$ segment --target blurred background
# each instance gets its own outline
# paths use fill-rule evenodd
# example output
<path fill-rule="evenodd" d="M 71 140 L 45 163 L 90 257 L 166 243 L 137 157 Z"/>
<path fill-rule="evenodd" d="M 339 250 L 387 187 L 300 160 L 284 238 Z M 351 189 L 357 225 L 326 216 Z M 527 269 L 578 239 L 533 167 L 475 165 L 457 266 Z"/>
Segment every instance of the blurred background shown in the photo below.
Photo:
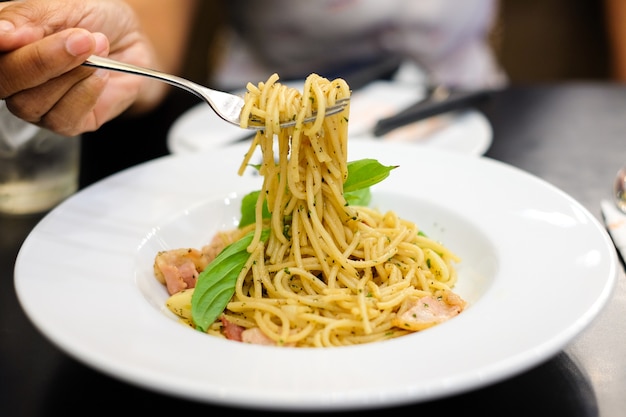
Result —
<path fill-rule="evenodd" d="M 617 17 L 617 13 L 607 14 L 605 7 L 612 2 L 626 6 L 626 0 L 500 0 L 498 21 L 491 37 L 501 63 L 513 85 L 562 82 L 578 82 L 591 83 L 617 80 L 612 75 L 612 56 L 608 32 L 608 17 Z M 112 173 L 147 160 L 169 154 L 165 139 L 170 126 L 182 114 L 192 106 L 200 102 L 195 96 L 179 89 L 172 89 L 169 99 L 153 112 L 139 120 L 122 117 L 103 126 L 99 131 L 86 134 L 82 146 L 81 187 L 88 185 Z M 223 20 L 222 0 L 203 0 L 201 4 L 183 71 L 184 76 L 201 84 L 209 85 L 213 61 L 219 50 L 219 22 Z M 128 141 L 128 134 L 137 135 L 138 125 L 142 126 L 140 136 L 150 142 L 150 146 L 137 146 Z M 125 150 L 101 164 L 90 163 L 111 148 Z M 617 26 L 621 28 L 620 18 L 616 18 Z M 210 44 L 214 49 L 207 56 Z"/>
<path fill-rule="evenodd" d="M 611 78 L 609 44 L 607 33 L 607 17 L 604 0 L 500 0 L 499 22 L 492 34 L 493 43 L 501 62 L 508 74 L 512 83 L 523 83 L 546 82 L 566 80 L 595 80 Z M 186 76 L 200 82 L 207 80 L 210 74 L 211 56 L 207 60 L 206 51 L 210 44 L 220 44 L 212 41 L 219 35 L 219 22 L 221 18 L 220 0 L 204 0 L 195 29 L 194 41 L 187 55 Z"/>
<path fill-rule="evenodd" d="M 501 62 L 513 83 L 542 82 L 575 79 L 605 79 L 611 77 L 607 23 L 604 0 L 501 0 L 500 17 L 497 31 L 494 35 Z"/>

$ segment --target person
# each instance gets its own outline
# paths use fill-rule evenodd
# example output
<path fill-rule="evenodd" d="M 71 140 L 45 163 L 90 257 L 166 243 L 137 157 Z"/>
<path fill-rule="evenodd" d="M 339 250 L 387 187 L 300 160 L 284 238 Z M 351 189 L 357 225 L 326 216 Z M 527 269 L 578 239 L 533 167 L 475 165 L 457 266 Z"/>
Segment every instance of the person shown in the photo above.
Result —
<path fill-rule="evenodd" d="M 339 77 L 347 79 L 350 85 L 360 84 L 360 74 L 365 73 L 364 78 L 375 76 L 377 70 L 381 76 L 397 68 L 395 76 L 467 88 L 497 87 L 505 83 L 506 78 L 495 57 L 488 37 L 497 20 L 497 2 L 493 0 L 422 0 L 418 1 L 406 0 L 329 0 L 315 1 L 269 0 L 258 2 L 243 0 L 232 0 L 226 3 L 230 24 L 223 59 L 216 64 L 214 82 L 222 88 L 232 89 L 245 84 L 249 80 L 263 80 L 277 70 L 282 80 L 298 80 L 313 72 L 332 78 Z"/>
<path fill-rule="evenodd" d="M 489 46 L 488 35 L 496 17 L 497 0 L 422 0 L 418 2 L 402 0 L 326 0 L 313 2 L 282 0 L 254 1 L 234 0 L 226 3 L 231 28 L 222 48 L 225 52 L 217 61 L 212 86 L 224 89 L 242 88 L 249 81 L 263 81 L 274 71 L 284 80 L 303 78 L 314 71 L 328 77 L 343 76 L 350 77 L 358 70 L 377 68 L 380 63 L 398 63 L 385 70 L 397 76 L 414 77 L 417 73 L 434 82 L 476 88 L 502 86 L 507 80 Z M 200 4 L 197 0 L 25 0 L 0 3 L 0 97 L 12 113 L 23 120 L 69 136 L 95 130 L 122 114 L 140 114 L 151 110 L 164 99 L 168 86 L 161 82 L 127 74 L 98 70 L 80 65 L 92 54 L 107 56 L 120 61 L 173 73 L 181 72 L 185 46 L 190 39 L 192 25 Z"/>

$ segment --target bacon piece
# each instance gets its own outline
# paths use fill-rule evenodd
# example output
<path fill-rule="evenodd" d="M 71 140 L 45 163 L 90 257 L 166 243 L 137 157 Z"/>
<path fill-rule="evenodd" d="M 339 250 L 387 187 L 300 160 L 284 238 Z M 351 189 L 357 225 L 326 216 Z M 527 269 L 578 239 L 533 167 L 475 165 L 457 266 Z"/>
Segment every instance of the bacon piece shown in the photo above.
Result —
<path fill-rule="evenodd" d="M 431 296 L 427 296 L 417 299 L 411 300 L 402 313 L 392 320 L 392 324 L 397 327 L 412 331 L 419 331 L 434 326 L 460 314 L 465 307 L 466 303 L 460 296 L 450 291 L 440 291 Z"/>
<path fill-rule="evenodd" d="M 194 288 L 198 276 L 206 267 L 226 246 L 234 241 L 239 236 L 240 232 L 236 229 L 232 230 L 233 231 L 217 233 L 209 244 L 205 245 L 201 250 L 190 248 L 183 248 L 164 251 L 159 252 L 155 258 L 154 267 L 154 272 L 157 279 L 166 286 L 170 295 L 185 289 Z"/>
<path fill-rule="evenodd" d="M 210 243 L 202 247 L 202 252 L 205 258 L 210 262 L 227 246 L 232 243 L 239 239 L 241 235 L 241 231 L 238 229 L 233 229 L 233 230 L 224 232 L 220 232 L 215 235 Z"/>
<path fill-rule="evenodd" d="M 244 327 L 235 324 L 229 321 L 226 317 L 222 315 L 221 320 L 224 335 L 227 339 L 242 342 L 242 332 L 244 331 Z"/>
<path fill-rule="evenodd" d="M 267 345 L 276 346 L 276 342 L 264 334 L 259 327 L 255 327 L 244 330 L 241 335 L 242 342 L 247 343 L 261 345 Z"/>
<path fill-rule="evenodd" d="M 168 293 L 171 295 L 182 290 L 195 287 L 196 281 L 199 274 L 208 264 L 208 261 L 199 250 L 190 248 L 185 248 L 159 252 L 155 258 L 154 267 L 154 273 L 158 280 L 167 287 Z"/>
<path fill-rule="evenodd" d="M 276 346 L 278 344 L 262 332 L 260 328 L 256 327 L 246 329 L 229 321 L 223 314 L 220 319 L 222 324 L 223 332 L 224 336 L 229 340 L 252 344 Z"/>

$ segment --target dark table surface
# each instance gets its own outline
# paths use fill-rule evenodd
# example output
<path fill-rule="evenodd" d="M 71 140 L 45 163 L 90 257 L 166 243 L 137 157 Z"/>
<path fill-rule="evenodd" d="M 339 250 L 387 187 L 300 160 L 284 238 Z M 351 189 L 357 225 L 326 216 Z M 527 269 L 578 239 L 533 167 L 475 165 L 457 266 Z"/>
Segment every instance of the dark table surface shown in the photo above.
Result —
<path fill-rule="evenodd" d="M 548 181 L 572 196 L 600 219 L 600 199 L 609 197 L 613 177 L 619 167 L 626 164 L 626 86 L 597 82 L 577 82 L 560 84 L 515 86 L 497 93 L 480 108 L 493 127 L 493 143 L 485 156 L 514 165 Z M 162 414 L 165 410 L 191 416 L 207 413 L 211 415 L 233 413 L 237 409 L 192 402 L 145 390 L 104 375 L 78 362 L 52 344 L 33 327 L 19 305 L 13 285 L 13 266 L 21 244 L 41 216 L 0 217 L 0 417 L 33 417 L 56 416 L 72 413 L 115 415 L 124 411 L 141 411 L 143 415 Z M 587 329 L 550 360 L 505 381 L 471 392 L 430 402 L 381 410 L 359 411 L 358 414 L 415 415 L 431 411 L 438 415 L 467 414 L 495 415 L 582 416 L 623 417 L 626 407 L 626 283 L 621 267 L 618 283 L 606 307 Z M 152 114 L 140 119 L 128 120 L 120 119 L 110 123 L 97 132 L 84 135 L 81 171 L 81 188 L 119 170 L 168 153 L 166 143 L 168 129 L 176 118 L 199 101 L 183 91 L 173 91 L 168 100 Z M 276 414 L 271 411 L 245 411 L 252 414 Z M 140 124 L 146 129 L 137 134 Z"/>

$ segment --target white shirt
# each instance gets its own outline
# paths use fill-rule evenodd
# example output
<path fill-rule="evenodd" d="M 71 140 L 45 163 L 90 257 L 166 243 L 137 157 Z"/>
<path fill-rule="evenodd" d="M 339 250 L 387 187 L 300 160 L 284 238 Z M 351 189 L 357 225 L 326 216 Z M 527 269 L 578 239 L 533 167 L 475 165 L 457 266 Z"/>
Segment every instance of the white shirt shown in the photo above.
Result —
<path fill-rule="evenodd" d="M 248 82 L 264 81 L 274 72 L 278 73 L 282 80 L 303 79 L 312 72 L 331 78 L 339 76 L 349 79 L 346 75 L 354 71 L 382 66 L 386 63 L 403 62 L 402 69 L 396 76 L 428 77 L 428 81 L 469 88 L 496 87 L 506 84 L 506 76 L 498 64 L 488 39 L 497 11 L 497 0 L 229 0 L 228 4 L 234 20 L 233 30 L 224 47 L 226 52 L 215 70 L 213 83 L 224 89 L 242 88 Z"/>

